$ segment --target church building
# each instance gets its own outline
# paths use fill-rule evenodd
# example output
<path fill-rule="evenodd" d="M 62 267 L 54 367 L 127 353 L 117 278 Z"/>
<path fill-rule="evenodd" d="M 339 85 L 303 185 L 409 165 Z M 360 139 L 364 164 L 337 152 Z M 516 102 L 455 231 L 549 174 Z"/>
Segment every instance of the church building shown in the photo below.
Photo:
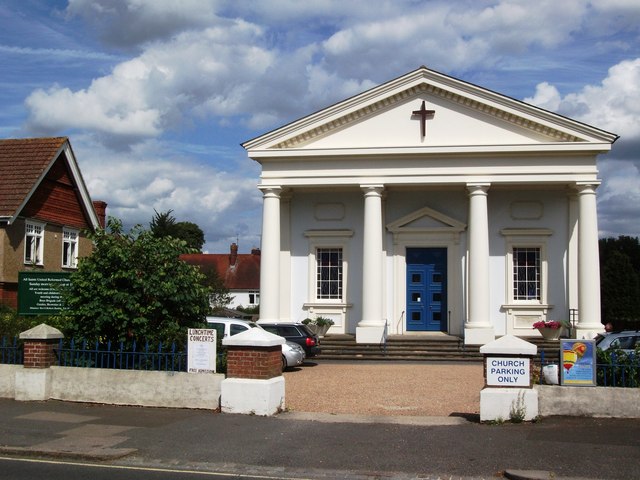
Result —
<path fill-rule="evenodd" d="M 596 191 L 599 183 L 596 157 L 610 150 L 616 135 L 423 67 L 243 143 L 249 157 L 261 164 L 260 190 L 264 193 L 260 285 L 260 321 L 300 321 L 308 317 L 329 317 L 335 322 L 328 332 L 354 334 L 358 343 L 380 343 L 386 336 L 441 332 L 463 337 L 466 344 L 481 345 L 503 335 L 536 336 L 532 324 L 541 320 L 569 320 L 572 311 L 580 339 L 601 330 Z"/>

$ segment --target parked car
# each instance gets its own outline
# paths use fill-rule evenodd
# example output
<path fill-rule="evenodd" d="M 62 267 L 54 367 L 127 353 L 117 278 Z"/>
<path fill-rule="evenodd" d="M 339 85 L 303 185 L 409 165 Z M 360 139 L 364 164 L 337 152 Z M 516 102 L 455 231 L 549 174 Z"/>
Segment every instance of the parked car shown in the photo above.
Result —
<path fill-rule="evenodd" d="M 237 319 L 220 317 L 214 317 L 210 316 L 206 318 L 208 325 L 216 330 L 219 338 L 223 338 L 234 335 L 253 328 L 262 328 L 254 322 Z M 303 364 L 306 355 L 304 349 L 297 344 L 292 342 L 286 341 L 282 346 L 282 366 L 283 370 Z"/>
<path fill-rule="evenodd" d="M 321 353 L 318 336 L 311 332 L 305 324 L 292 322 L 280 323 L 265 323 L 261 322 L 259 325 L 265 330 L 285 338 L 289 341 L 293 342 L 301 346 L 304 350 L 308 358 L 316 356 Z"/>
<path fill-rule="evenodd" d="M 596 340 L 596 346 L 602 350 L 615 349 L 621 349 L 627 353 L 634 353 L 636 346 L 640 347 L 640 331 L 621 331 L 617 332 L 607 333 L 599 336 Z"/>

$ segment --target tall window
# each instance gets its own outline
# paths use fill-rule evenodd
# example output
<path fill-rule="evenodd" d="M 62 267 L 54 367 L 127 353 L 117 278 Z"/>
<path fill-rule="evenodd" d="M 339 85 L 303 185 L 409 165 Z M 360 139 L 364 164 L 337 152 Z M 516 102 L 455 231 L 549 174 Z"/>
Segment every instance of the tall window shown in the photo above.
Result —
<path fill-rule="evenodd" d="M 316 297 L 319 299 L 332 299 L 341 300 L 343 292 L 343 275 L 342 248 L 318 248 L 316 252 L 317 277 L 316 282 Z"/>
<path fill-rule="evenodd" d="M 62 262 L 62 267 L 73 268 L 77 268 L 78 235 L 78 231 L 64 228 L 63 231 Z"/>
<path fill-rule="evenodd" d="M 541 300 L 541 249 L 538 247 L 513 247 L 513 300 Z"/>
<path fill-rule="evenodd" d="M 30 264 L 43 265 L 43 260 L 44 228 L 44 224 L 31 221 L 27 221 L 25 225 L 25 245 L 24 262 Z"/>

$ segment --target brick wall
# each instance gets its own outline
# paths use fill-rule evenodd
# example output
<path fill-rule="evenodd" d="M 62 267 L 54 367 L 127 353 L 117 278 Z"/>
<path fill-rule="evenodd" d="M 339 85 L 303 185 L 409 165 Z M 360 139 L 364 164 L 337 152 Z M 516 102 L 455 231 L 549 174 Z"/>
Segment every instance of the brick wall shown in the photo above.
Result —
<path fill-rule="evenodd" d="M 55 363 L 54 347 L 58 341 L 32 340 L 26 340 L 24 346 L 24 359 L 23 363 L 25 368 L 48 368 Z"/>
<path fill-rule="evenodd" d="M 243 346 L 229 346 L 227 356 L 227 378 L 270 379 L 282 375 L 282 349 L 281 344 L 269 347 Z"/>
<path fill-rule="evenodd" d="M 0 304 L 6 305 L 12 308 L 17 309 L 17 283 L 0 282 Z"/>

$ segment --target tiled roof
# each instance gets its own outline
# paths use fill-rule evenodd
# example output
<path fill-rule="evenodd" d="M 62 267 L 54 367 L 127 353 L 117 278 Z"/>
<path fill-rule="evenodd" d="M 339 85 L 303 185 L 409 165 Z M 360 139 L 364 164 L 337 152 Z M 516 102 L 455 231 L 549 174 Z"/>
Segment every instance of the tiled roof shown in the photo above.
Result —
<path fill-rule="evenodd" d="M 199 266 L 201 269 L 214 267 L 219 275 L 224 281 L 226 288 L 230 290 L 258 290 L 260 286 L 260 254 L 256 252 L 251 254 L 238 254 L 234 265 L 232 261 L 233 256 L 229 254 L 185 254 L 180 256 L 181 259 L 190 264 Z"/>
<path fill-rule="evenodd" d="M 68 139 L 64 137 L 46 138 L 12 139 L 0 140 L 0 217 L 10 217 L 14 215 L 31 190 L 36 182 L 55 158 L 60 149 Z"/>

